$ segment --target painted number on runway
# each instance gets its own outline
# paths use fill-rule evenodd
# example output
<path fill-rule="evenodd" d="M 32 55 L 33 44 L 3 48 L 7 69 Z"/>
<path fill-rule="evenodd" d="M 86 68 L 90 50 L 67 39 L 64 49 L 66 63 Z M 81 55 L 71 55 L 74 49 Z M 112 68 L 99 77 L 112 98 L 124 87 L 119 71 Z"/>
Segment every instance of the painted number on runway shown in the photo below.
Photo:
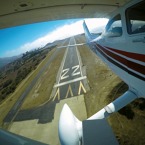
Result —
<path fill-rule="evenodd" d="M 78 65 L 72 67 L 73 73 L 72 71 L 72 76 L 75 76 L 80 74 L 81 73 L 76 71 L 78 70 L 80 66 Z"/>
<path fill-rule="evenodd" d="M 62 71 L 61 80 L 65 79 L 69 77 L 68 73 L 70 69 L 68 68 L 66 69 L 65 69 Z"/>
<path fill-rule="evenodd" d="M 71 76 L 76 76 L 80 74 L 79 68 L 81 67 L 78 65 L 75 66 L 74 65 L 71 69 L 69 68 L 64 69 L 61 74 L 60 80 L 66 79 L 70 77 L 69 72 L 72 71 L 71 74 Z"/>

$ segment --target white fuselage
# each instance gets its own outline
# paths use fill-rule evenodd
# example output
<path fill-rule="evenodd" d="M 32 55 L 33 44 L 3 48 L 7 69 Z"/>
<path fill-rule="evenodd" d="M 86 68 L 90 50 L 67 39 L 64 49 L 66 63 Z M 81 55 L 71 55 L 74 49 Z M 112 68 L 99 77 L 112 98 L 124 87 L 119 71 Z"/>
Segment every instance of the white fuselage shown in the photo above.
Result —
<path fill-rule="evenodd" d="M 110 67 L 121 79 L 129 85 L 130 89 L 134 91 L 138 96 L 143 97 L 145 98 L 145 11 L 144 9 L 145 5 L 145 1 L 141 1 L 137 0 L 139 1 L 134 1 L 123 7 L 122 7 L 116 11 L 112 14 L 108 23 L 106 26 L 105 30 L 102 34 L 102 35 L 97 38 L 93 40 L 92 40 L 90 44 L 93 49 L 95 47 L 97 55 L 99 55 Z M 138 11 L 135 10 L 138 9 Z"/>

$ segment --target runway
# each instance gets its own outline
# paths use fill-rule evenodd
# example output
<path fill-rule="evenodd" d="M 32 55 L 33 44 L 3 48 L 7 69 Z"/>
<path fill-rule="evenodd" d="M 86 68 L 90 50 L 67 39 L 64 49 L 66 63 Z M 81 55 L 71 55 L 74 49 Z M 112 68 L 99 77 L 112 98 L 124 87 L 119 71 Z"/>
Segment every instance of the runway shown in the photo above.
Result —
<path fill-rule="evenodd" d="M 61 65 L 58 71 L 58 73 L 56 77 L 56 82 L 53 87 L 50 99 L 45 103 L 42 105 L 31 109 L 21 110 L 18 113 L 13 119 L 15 120 L 13 121 L 22 121 L 27 120 L 38 119 L 39 124 L 40 123 L 44 123 L 51 122 L 54 117 L 55 108 L 56 104 L 60 102 L 60 100 L 62 100 L 68 98 L 77 96 L 78 97 L 82 94 L 86 93 L 89 89 L 86 75 L 85 70 L 83 67 L 81 59 L 77 46 L 75 46 L 76 42 L 74 37 L 73 37 L 71 38 L 70 39 L 68 45 L 75 45 L 73 46 L 69 46 L 66 48 L 64 56 L 62 60 Z M 10 120 L 8 117 L 8 121 Z M 57 58 L 58 57 L 54 58 L 57 59 Z"/>
<path fill-rule="evenodd" d="M 83 120 L 87 118 L 87 113 L 85 103 L 84 94 L 89 90 L 87 77 L 86 74 L 85 67 L 83 65 L 78 48 L 75 46 L 76 42 L 75 37 L 71 37 L 68 43 L 68 47 L 65 48 L 65 52 L 63 57 L 61 61 L 61 64 L 58 70 L 58 72 L 56 76 L 56 81 L 52 89 L 52 93 L 47 95 L 51 95 L 48 101 L 41 105 L 32 109 L 20 110 L 14 119 L 10 131 L 20 134 L 35 140 L 41 141 L 44 143 L 54 144 L 58 144 L 59 145 L 58 128 L 59 117 L 63 106 L 66 102 L 68 104 L 76 116 L 81 120 Z M 24 124 L 28 124 L 24 126 Z"/>
<path fill-rule="evenodd" d="M 59 99 L 61 99 L 76 96 L 80 95 L 87 92 L 88 88 L 87 83 L 87 78 L 84 71 L 81 59 L 77 46 L 75 46 L 76 42 L 74 37 L 72 37 L 69 42 L 69 44 L 67 48 L 66 49 L 65 54 L 62 61 L 56 80 L 56 84 L 54 86 L 55 93 L 52 94 L 53 101 L 58 98 Z"/>

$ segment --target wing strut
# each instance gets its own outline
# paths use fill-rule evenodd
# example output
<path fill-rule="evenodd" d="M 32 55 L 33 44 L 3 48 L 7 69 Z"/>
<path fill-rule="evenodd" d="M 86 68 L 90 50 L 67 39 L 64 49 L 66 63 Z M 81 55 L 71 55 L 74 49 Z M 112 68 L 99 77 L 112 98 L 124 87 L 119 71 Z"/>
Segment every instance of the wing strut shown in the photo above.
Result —
<path fill-rule="evenodd" d="M 83 123 L 76 118 L 73 114 L 69 107 L 65 104 L 63 108 L 60 116 L 58 132 L 59 132 L 59 136 L 61 144 L 62 145 L 80 145 L 83 140 L 83 125 L 82 125 Z M 87 121 L 104 119 L 109 116 L 113 113 L 116 112 L 125 106 L 130 103 L 138 97 L 133 91 L 129 90 L 126 92 L 121 96 L 114 101 L 110 103 L 110 104 L 106 106 L 95 114 L 89 118 L 88 117 Z M 108 143 L 103 145 L 105 145 L 110 144 L 107 142 Z M 84 141 L 83 144 L 85 145 Z M 97 129 L 96 127 L 95 131 Z M 105 136 L 104 133 L 103 136 Z M 98 136 L 94 137 L 97 138 L 97 137 Z"/>

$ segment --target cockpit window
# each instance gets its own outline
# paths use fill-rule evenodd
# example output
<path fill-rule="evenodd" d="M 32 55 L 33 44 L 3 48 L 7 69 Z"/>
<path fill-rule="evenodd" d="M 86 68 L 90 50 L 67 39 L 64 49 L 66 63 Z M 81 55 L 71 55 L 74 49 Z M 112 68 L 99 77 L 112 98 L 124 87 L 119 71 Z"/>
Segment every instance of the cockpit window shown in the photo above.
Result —
<path fill-rule="evenodd" d="M 121 18 L 120 14 L 116 15 L 115 17 L 109 21 L 106 27 L 106 35 L 109 37 L 120 37 L 122 34 L 122 27 Z"/>
<path fill-rule="evenodd" d="M 145 32 L 145 1 L 142 2 L 134 6 L 129 8 L 126 10 L 126 13 L 127 27 L 128 25 L 127 30 L 129 34 L 134 34 L 141 33 Z"/>

